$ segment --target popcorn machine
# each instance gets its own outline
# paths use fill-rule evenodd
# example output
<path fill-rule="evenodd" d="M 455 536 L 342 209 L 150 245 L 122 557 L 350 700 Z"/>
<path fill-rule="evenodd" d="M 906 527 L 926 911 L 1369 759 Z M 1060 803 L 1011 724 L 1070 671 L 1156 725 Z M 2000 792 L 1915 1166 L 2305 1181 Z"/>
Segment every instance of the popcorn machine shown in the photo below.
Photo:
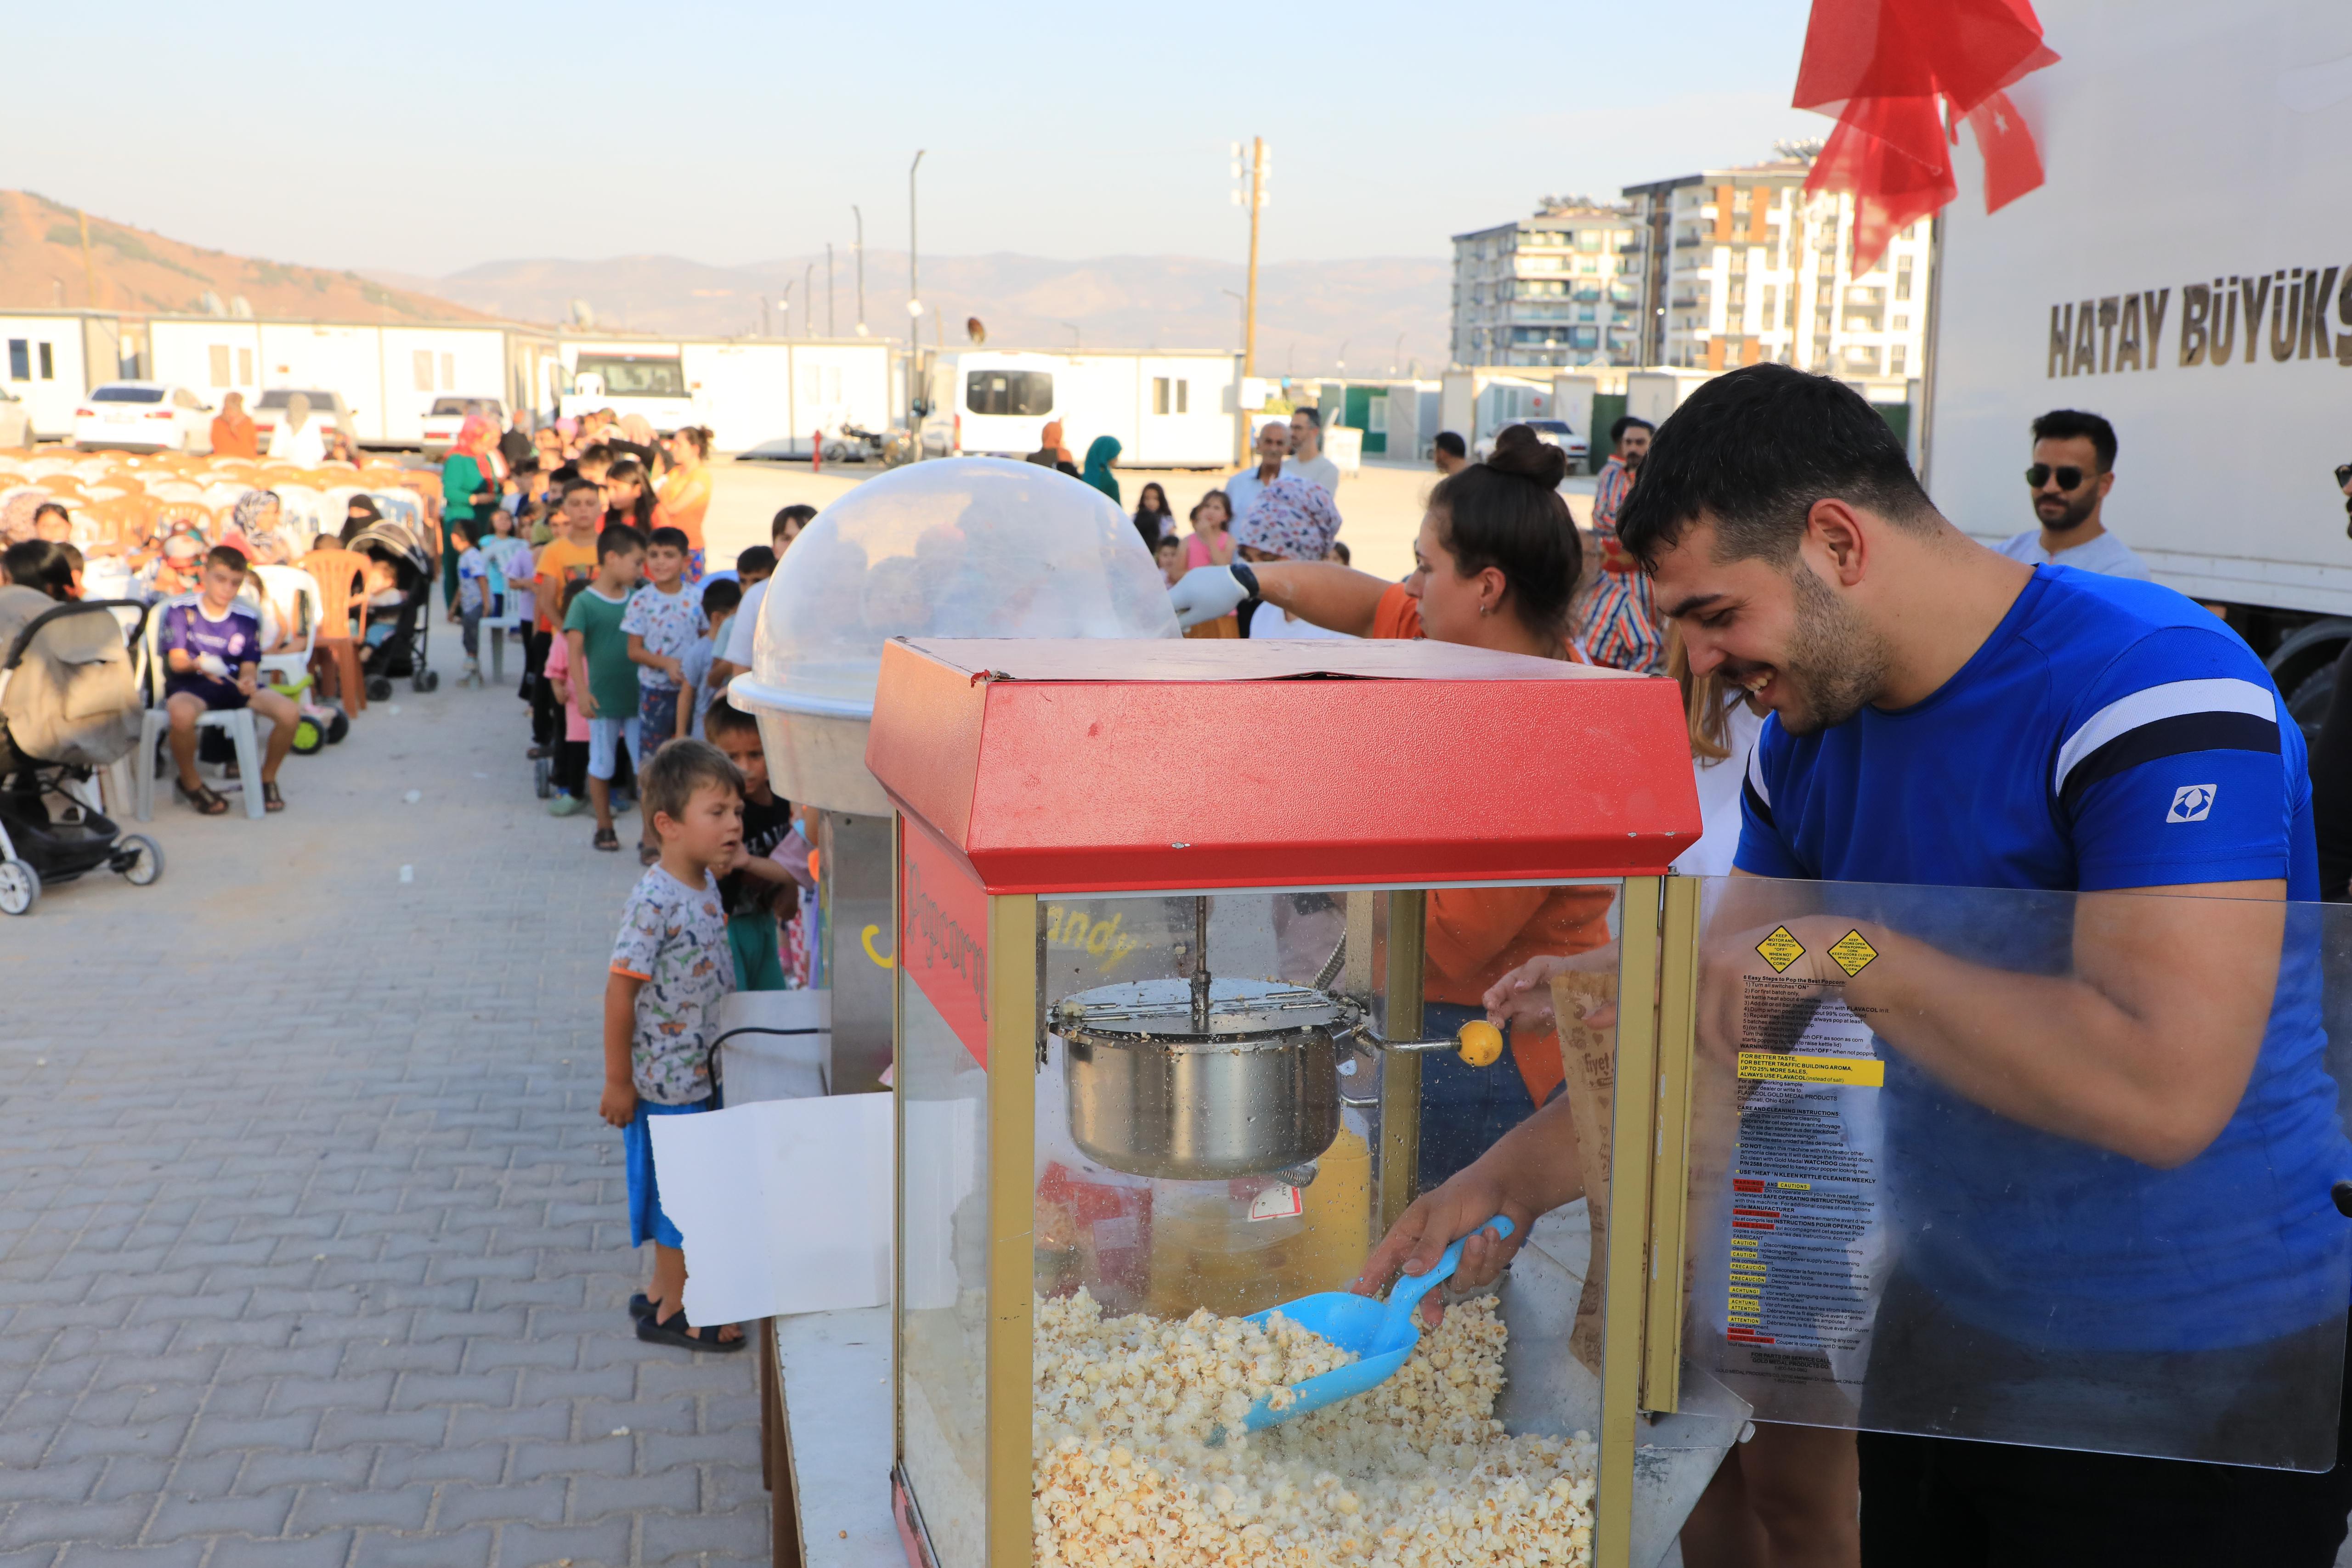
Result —
<path fill-rule="evenodd" d="M 1681 1362 L 1682 1270 L 1653 1237 L 1652 1182 L 1680 1183 L 1688 1073 L 1656 1064 L 1660 1021 L 1687 1036 L 1693 974 L 1670 961 L 1696 931 L 1696 886 L 1664 873 L 1700 830 L 1678 693 L 1670 682 L 1433 643 L 909 641 L 885 648 L 866 762 L 892 803 L 898 962 L 892 975 L 897 1108 L 894 1513 L 915 1568 L 1129 1561 L 1143 1533 L 1204 1560 L 1269 1561 L 1283 1550 L 1381 1561 L 1465 1519 L 1493 1561 L 1654 1563 L 1747 1416 L 1745 1404 Z M 1411 1199 L 1541 1103 L 1574 1100 L 1589 1197 L 1540 1219 L 1493 1300 L 1464 1297 L 1391 1383 L 1331 1409 L 1257 1431 L 1255 1407 L 1310 1367 L 1295 1334 L 1248 1314 L 1349 1284 Z M 1449 1027 L 1523 928 L 1581 949 L 1593 1008 L 1546 1036 Z"/>

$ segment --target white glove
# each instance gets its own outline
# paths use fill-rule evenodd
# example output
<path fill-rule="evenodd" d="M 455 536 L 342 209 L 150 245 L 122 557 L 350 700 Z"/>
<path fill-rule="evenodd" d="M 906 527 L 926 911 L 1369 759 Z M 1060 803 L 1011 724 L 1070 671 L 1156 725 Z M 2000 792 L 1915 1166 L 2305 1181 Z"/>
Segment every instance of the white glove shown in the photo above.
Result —
<path fill-rule="evenodd" d="M 1213 565 L 1192 569 L 1170 589 L 1170 597 L 1181 628 L 1186 630 L 1233 612 L 1257 593 L 1256 577 L 1244 567 Z"/>
<path fill-rule="evenodd" d="M 229 668 L 224 660 L 218 655 L 207 653 L 199 655 L 195 661 L 197 668 L 205 674 L 215 679 L 226 679 L 229 675 Z"/>

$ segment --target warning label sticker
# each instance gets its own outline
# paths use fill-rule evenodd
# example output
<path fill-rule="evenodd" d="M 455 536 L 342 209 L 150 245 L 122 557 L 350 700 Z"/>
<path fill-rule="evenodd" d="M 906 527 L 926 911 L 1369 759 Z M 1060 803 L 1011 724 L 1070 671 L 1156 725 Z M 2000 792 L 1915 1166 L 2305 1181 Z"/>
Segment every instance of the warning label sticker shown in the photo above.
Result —
<path fill-rule="evenodd" d="M 1758 1051 L 1743 1051 L 1738 1054 L 1738 1076 L 1745 1081 L 1797 1082 L 1875 1088 L 1884 1087 L 1884 1062 L 1869 1059 L 1806 1056 Z M 1799 1184 L 1780 1183 L 1781 1187 L 1797 1188 Z"/>
<path fill-rule="evenodd" d="M 1784 925 L 1777 927 L 1757 945 L 1756 950 L 1777 973 L 1785 973 L 1788 967 L 1805 953 L 1805 949 Z"/>
<path fill-rule="evenodd" d="M 1878 956 L 1877 952 L 1857 930 L 1850 931 L 1828 949 L 1829 955 L 1850 977 L 1856 976 Z"/>

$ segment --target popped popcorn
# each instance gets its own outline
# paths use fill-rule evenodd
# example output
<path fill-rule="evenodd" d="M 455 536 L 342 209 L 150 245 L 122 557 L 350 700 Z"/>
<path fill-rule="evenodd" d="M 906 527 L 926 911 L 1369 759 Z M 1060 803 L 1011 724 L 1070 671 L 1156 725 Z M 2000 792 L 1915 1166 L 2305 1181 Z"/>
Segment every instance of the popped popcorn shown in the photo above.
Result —
<path fill-rule="evenodd" d="M 1354 1358 L 1279 1316 L 1265 1327 L 1199 1311 L 1180 1322 L 1136 1314 L 1108 1319 L 1083 1290 L 1073 1297 L 1036 1301 L 1033 1401 L 1033 1519 L 1037 1568 L 1323 1568 L 1327 1564 L 1395 1564 L 1402 1568 L 1475 1568 L 1487 1563 L 1590 1564 L 1595 1452 L 1590 1437 L 1508 1437 L 1493 1416 L 1507 1332 L 1488 1298 L 1454 1305 L 1394 1377 L 1357 1397 L 1253 1435 L 1240 1426 L 1253 1402 Z M 1213 1429 L 1229 1434 L 1222 1447 L 1207 1446 Z"/>

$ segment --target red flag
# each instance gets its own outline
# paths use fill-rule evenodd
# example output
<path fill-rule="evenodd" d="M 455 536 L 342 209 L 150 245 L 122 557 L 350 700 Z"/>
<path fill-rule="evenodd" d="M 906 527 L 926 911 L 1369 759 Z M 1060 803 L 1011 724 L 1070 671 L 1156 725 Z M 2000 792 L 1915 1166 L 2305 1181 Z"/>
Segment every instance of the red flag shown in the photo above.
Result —
<path fill-rule="evenodd" d="M 1950 164 L 1948 126 L 1968 117 L 1985 158 L 1988 210 L 1994 210 L 2042 183 L 2038 148 L 2002 89 L 2059 57 L 2046 47 L 2029 0 L 1814 0 L 1793 104 L 1832 115 L 1840 120 L 1807 181 L 1807 191 L 1844 190 L 1854 195 L 1856 214 L 1853 269 L 1858 274 L 1878 260 L 1895 232 L 1944 206 L 1958 193 Z"/>

